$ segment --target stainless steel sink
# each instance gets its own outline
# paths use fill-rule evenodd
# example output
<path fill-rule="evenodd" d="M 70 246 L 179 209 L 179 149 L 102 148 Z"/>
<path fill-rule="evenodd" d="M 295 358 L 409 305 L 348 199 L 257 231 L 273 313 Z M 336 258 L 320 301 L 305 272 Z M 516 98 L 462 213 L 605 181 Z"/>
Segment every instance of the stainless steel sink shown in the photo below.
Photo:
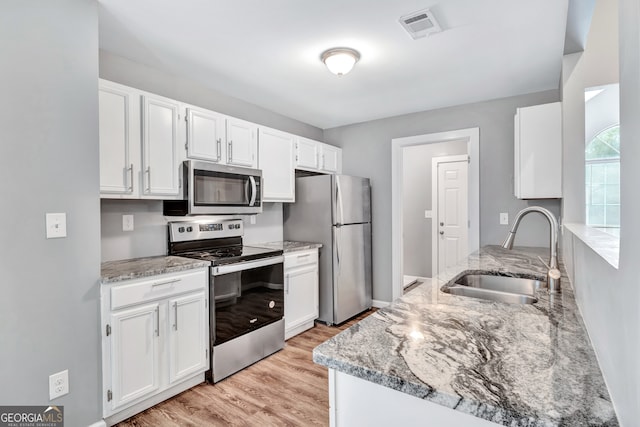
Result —
<path fill-rule="evenodd" d="M 453 284 L 443 287 L 443 291 L 454 295 L 478 298 L 507 303 L 524 304 L 532 304 L 538 301 L 535 295 L 537 290 L 542 286 L 543 282 L 537 280 L 512 277 L 477 274 L 467 274 L 456 280 Z"/>

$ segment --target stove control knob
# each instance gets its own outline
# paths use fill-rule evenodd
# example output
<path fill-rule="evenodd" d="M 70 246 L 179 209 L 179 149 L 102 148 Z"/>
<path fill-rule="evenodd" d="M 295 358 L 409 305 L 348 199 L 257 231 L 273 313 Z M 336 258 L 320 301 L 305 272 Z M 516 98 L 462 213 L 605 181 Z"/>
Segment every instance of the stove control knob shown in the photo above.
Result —
<path fill-rule="evenodd" d="M 185 230 L 185 228 L 183 227 L 179 227 L 178 230 L 179 233 L 183 233 Z"/>
<path fill-rule="evenodd" d="M 240 229 L 240 224 L 235 224 L 235 229 Z"/>
<path fill-rule="evenodd" d="M 228 227 L 229 229 L 233 229 L 234 227 L 234 225 L 233 224 L 229 224 Z"/>
<path fill-rule="evenodd" d="M 187 227 L 186 231 L 188 232 L 192 232 L 193 230 L 194 229 L 190 226 L 188 227 Z"/>

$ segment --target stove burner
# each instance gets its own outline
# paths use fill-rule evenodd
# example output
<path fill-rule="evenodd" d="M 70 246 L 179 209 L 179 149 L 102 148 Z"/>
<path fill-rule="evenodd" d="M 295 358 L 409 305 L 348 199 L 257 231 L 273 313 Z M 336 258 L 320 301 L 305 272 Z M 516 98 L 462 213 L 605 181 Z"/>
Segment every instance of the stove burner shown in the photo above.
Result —
<path fill-rule="evenodd" d="M 229 247 L 225 248 L 222 248 L 208 253 L 209 256 L 224 258 L 229 257 L 236 257 L 241 255 L 242 253 L 242 247 Z"/>

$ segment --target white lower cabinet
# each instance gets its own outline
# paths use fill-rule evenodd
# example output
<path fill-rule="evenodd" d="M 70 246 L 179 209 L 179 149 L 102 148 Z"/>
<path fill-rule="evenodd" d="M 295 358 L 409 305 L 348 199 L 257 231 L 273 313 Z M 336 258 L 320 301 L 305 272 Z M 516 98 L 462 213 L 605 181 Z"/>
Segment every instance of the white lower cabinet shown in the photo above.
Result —
<path fill-rule="evenodd" d="M 204 380 L 204 373 L 209 366 L 208 289 L 208 268 L 201 268 L 184 272 L 167 274 L 140 279 L 101 285 L 101 295 L 103 335 L 102 340 L 102 355 L 104 396 L 103 401 L 103 415 L 108 425 L 112 425 L 180 392 Z"/>
<path fill-rule="evenodd" d="M 284 314 L 285 324 L 285 339 L 288 339 L 314 326 L 314 320 L 318 318 L 319 312 L 319 290 L 318 249 L 299 251 L 285 254 L 284 264 L 285 284 Z"/>

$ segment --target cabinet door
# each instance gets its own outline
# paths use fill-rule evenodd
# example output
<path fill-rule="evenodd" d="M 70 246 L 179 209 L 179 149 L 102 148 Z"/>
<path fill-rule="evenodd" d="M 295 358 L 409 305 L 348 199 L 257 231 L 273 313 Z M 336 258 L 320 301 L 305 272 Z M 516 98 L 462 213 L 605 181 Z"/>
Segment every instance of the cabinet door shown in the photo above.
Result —
<path fill-rule="evenodd" d="M 514 185 L 516 196 L 523 199 L 562 198 L 562 121 L 561 102 L 552 103 L 518 109 L 516 117 L 519 122 L 515 127 L 516 132 L 514 152 L 517 156 L 514 173 L 515 178 Z"/>
<path fill-rule="evenodd" d="M 316 170 L 318 169 L 319 147 L 319 142 L 308 139 L 307 138 L 299 137 L 296 143 L 296 168 L 304 168 Z"/>
<path fill-rule="evenodd" d="M 139 131 L 139 123 L 136 123 L 136 117 L 135 112 L 139 95 L 118 85 L 107 82 L 101 81 L 99 91 L 99 134 L 100 168 L 100 193 L 113 194 L 132 195 L 139 190 L 134 182 L 138 169 L 137 163 L 140 159 L 135 159 L 132 152 L 140 147 Z"/>
<path fill-rule="evenodd" d="M 112 410 L 140 398 L 154 393 L 159 387 L 159 350 L 160 321 L 159 304 L 148 304 L 114 312 L 111 315 L 112 335 L 111 357 L 112 365 L 112 381 L 113 393 Z"/>
<path fill-rule="evenodd" d="M 148 94 L 144 94 L 142 98 L 143 154 L 143 167 L 144 181 L 143 195 L 177 195 L 179 191 L 178 178 L 179 162 L 177 158 L 177 143 L 179 116 L 180 107 L 178 103 L 172 100 Z"/>
<path fill-rule="evenodd" d="M 257 125 L 242 120 L 234 119 L 227 119 L 226 125 L 227 145 L 227 163 L 231 165 L 257 168 L 257 160 L 256 156 L 257 150 Z"/>
<path fill-rule="evenodd" d="M 262 171 L 263 187 L 263 201 L 268 202 L 295 202 L 295 196 L 294 145 L 294 135 L 272 129 L 260 127 L 259 132 L 259 167 Z"/>
<path fill-rule="evenodd" d="M 215 162 L 221 162 L 225 157 L 226 152 L 225 135 L 225 125 L 226 117 L 220 114 L 210 111 L 192 107 L 188 107 L 186 111 L 187 125 L 187 154 L 188 158 L 205 160 Z"/>
<path fill-rule="evenodd" d="M 318 317 L 319 310 L 318 299 L 318 268 L 317 263 L 289 270 L 285 272 L 285 302 L 284 307 L 285 327 L 285 331 L 295 328 Z"/>
<path fill-rule="evenodd" d="M 204 292 L 198 292 L 182 297 L 169 300 L 170 343 L 169 350 L 169 382 L 173 383 L 186 378 L 190 375 L 208 370 L 208 315 L 207 300 Z"/>
<path fill-rule="evenodd" d="M 333 173 L 341 173 L 341 150 L 340 148 L 325 144 L 322 144 L 321 149 L 321 163 L 320 167 L 322 171 Z"/>

